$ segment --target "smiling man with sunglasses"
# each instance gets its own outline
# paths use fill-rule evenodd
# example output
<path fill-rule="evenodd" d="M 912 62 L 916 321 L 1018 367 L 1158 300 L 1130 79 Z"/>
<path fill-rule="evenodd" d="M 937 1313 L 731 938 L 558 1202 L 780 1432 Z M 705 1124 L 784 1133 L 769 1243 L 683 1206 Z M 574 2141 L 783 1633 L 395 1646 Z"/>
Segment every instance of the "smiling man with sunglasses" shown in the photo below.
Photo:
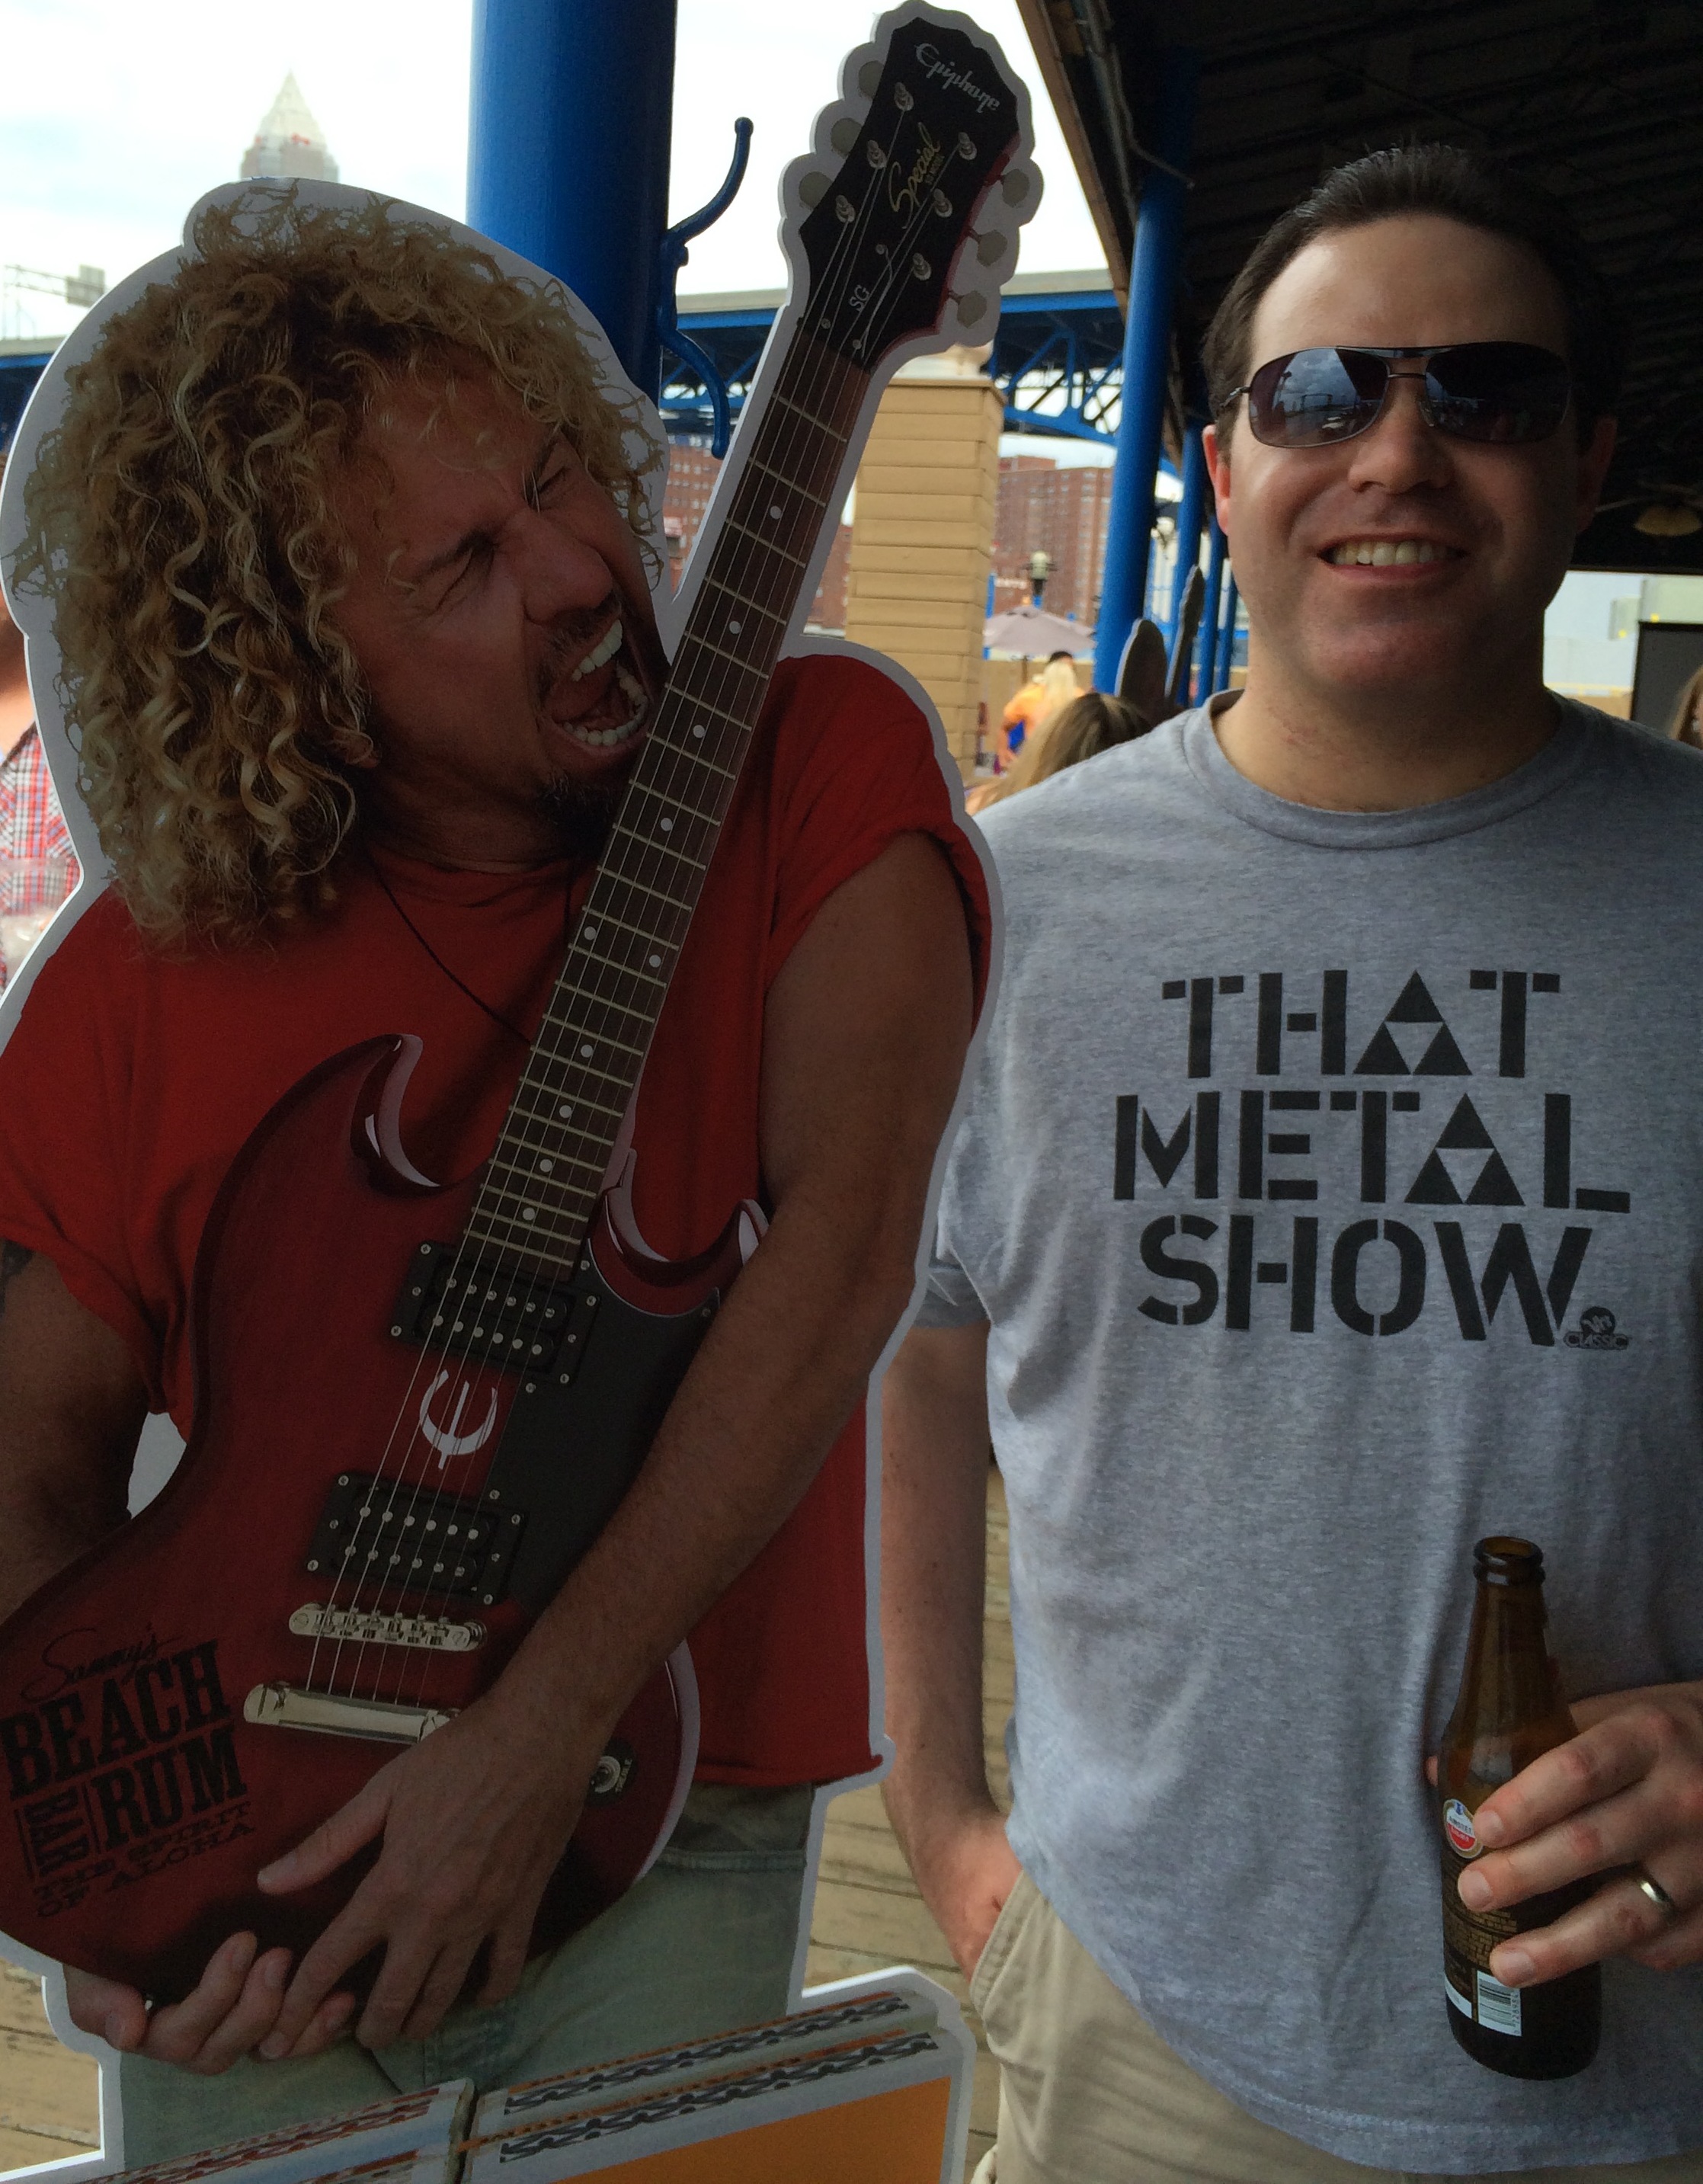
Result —
<path fill-rule="evenodd" d="M 1008 925 L 1002 989 L 949 1161 L 928 1299 L 886 1381 L 884 1615 L 894 1818 L 1003 2066 L 998 2184 L 1332 2184 L 1496 2174 L 1703 2181 L 1703 1136 L 1697 1088 L 1703 967 L 1668 908 L 1703 887 L 1703 770 L 1690 754 L 1545 691 L 1542 623 L 1611 456 L 1621 343 L 1615 309 L 1561 208 L 1487 160 L 1436 146 L 1375 154 L 1329 176 L 1257 246 L 1208 336 L 1209 461 L 1252 633 L 1246 686 L 989 814 Z M 1602 2050 L 1583 2075 L 1540 2085 L 1479 2067 L 1451 2039 L 1440 1949 L 1437 1813 L 1426 1773 L 1461 1673 L 1476 1537 L 1523 1532 L 1545 1548 L 1553 1646 L 1580 1733 L 1489 1800 L 1462 1897 L 1493 1911 L 1588 1876 L 1591 1899 L 1491 1955 L 1497 2008 L 1572 1966 L 1606 1958 Z M 990 1436 L 1009 1499 L 1016 1692 L 1009 1822 L 988 1791 L 980 1701 L 982 1520 Z"/>

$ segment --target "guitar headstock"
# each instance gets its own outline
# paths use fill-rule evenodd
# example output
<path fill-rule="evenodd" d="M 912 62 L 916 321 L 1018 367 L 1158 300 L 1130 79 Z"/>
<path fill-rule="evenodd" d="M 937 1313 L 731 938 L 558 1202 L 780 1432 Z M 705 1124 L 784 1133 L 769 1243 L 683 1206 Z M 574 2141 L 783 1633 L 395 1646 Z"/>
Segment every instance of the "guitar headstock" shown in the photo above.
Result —
<path fill-rule="evenodd" d="M 787 169 L 782 196 L 801 271 L 800 327 L 853 364 L 871 371 L 895 351 L 990 341 L 997 318 L 999 289 L 1015 266 L 1017 230 L 1039 204 L 1040 179 L 1032 162 L 1027 97 L 993 40 L 966 18 L 911 0 L 879 20 L 872 42 L 849 57 L 842 79 L 842 100 L 818 117 L 812 153 Z"/>

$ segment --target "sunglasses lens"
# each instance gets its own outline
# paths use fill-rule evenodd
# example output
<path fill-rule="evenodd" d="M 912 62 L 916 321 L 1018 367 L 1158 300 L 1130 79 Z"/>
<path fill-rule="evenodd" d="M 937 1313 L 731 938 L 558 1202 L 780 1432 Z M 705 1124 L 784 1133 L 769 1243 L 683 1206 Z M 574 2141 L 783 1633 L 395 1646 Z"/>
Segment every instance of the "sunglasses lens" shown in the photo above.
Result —
<path fill-rule="evenodd" d="M 1427 405 L 1433 421 L 1440 429 L 1461 438 L 1489 443 L 1527 443 L 1542 440 L 1554 433 L 1567 410 L 1570 390 L 1570 375 L 1561 358 L 1538 347 L 1520 343 L 1478 343 L 1443 350 L 1430 359 L 1426 376 Z"/>
<path fill-rule="evenodd" d="M 1333 348 L 1308 348 L 1271 361 L 1255 372 L 1248 393 L 1249 425 L 1256 438 L 1267 444 L 1292 448 L 1320 446 L 1363 432 L 1377 411 L 1387 382 L 1389 370 L 1382 360 L 1364 352 Z"/>

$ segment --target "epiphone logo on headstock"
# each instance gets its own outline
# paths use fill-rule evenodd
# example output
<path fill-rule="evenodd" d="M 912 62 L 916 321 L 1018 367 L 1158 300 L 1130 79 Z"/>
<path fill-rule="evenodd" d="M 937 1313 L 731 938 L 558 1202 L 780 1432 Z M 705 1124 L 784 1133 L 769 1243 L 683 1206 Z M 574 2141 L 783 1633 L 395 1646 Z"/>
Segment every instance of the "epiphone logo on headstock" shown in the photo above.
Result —
<path fill-rule="evenodd" d="M 983 114 L 1001 103 L 1000 94 L 984 90 L 967 69 L 959 69 L 931 42 L 926 42 L 916 47 L 916 59 L 929 82 L 938 82 L 942 88 L 960 93 Z"/>

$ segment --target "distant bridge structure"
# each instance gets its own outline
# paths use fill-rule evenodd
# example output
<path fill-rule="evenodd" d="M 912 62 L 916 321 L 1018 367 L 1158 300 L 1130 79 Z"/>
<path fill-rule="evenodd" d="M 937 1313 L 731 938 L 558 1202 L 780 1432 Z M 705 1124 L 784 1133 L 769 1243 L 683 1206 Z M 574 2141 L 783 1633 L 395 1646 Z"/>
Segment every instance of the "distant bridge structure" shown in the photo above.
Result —
<path fill-rule="evenodd" d="M 1005 396 L 1007 432 L 1089 442 L 1112 450 L 1117 432 L 1122 380 L 1123 317 L 1105 270 L 1079 272 L 1017 274 L 1005 289 L 988 373 Z M 680 298 L 679 327 L 705 353 L 728 387 L 732 414 L 737 415 L 783 294 L 771 290 Z M 710 407 L 703 382 L 691 366 L 665 355 L 660 406 L 671 437 L 708 441 L 712 427 Z"/>

